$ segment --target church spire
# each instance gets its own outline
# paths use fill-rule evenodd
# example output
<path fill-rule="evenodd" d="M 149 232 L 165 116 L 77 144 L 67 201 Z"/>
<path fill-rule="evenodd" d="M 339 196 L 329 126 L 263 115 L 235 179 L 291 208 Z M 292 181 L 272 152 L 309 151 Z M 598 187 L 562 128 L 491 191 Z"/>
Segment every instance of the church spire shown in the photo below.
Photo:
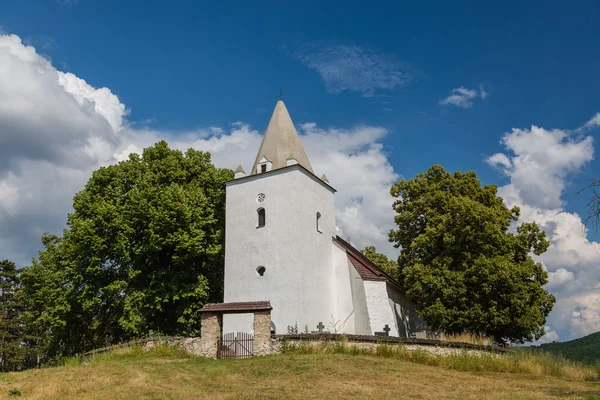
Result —
<path fill-rule="evenodd" d="M 255 161 L 251 173 L 252 175 L 260 173 L 259 166 L 262 162 L 270 163 L 269 168 L 265 167 L 264 171 L 277 169 L 287 166 L 290 159 L 295 159 L 301 166 L 314 173 L 311 166 L 305 151 L 301 143 L 288 111 L 283 101 L 279 100 L 277 103 L 264 136 Z"/>

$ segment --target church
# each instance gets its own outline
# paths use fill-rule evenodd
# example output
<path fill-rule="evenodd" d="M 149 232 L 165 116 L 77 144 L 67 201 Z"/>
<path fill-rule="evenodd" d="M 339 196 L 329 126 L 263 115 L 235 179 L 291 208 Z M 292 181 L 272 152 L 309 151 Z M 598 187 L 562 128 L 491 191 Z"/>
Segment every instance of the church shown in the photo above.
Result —
<path fill-rule="evenodd" d="M 240 166 L 235 170 L 235 178 L 226 184 L 226 212 L 224 294 L 224 302 L 269 301 L 272 308 L 271 332 L 277 334 L 310 332 L 314 331 L 363 335 L 382 334 L 399 337 L 426 337 L 426 327 L 415 311 L 414 304 L 407 298 L 398 282 L 371 262 L 349 243 L 336 234 L 335 201 L 336 191 L 324 174 L 319 178 L 313 169 L 284 102 L 278 100 L 254 162 L 248 173 Z M 228 314 L 223 316 L 223 332 L 253 332 L 253 318 L 251 314 Z"/>

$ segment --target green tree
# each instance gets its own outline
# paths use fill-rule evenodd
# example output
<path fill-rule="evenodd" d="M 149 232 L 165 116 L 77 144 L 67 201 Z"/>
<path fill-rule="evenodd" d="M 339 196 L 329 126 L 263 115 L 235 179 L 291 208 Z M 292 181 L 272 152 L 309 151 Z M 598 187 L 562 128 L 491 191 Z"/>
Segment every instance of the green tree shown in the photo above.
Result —
<path fill-rule="evenodd" d="M 98 335 L 98 329 L 89 329 L 94 318 L 92 314 L 84 311 L 81 305 L 77 301 L 77 294 L 83 289 L 76 290 L 73 277 L 76 270 L 73 265 L 68 247 L 69 243 L 54 235 L 44 234 L 41 240 L 45 250 L 39 252 L 38 258 L 33 260 L 32 265 L 24 267 L 21 272 L 21 288 L 19 295 L 25 307 L 22 318 L 24 329 L 24 339 L 28 342 L 33 365 L 38 367 L 42 365 L 58 361 L 64 356 L 80 353 L 102 341 L 94 340 L 94 335 Z"/>
<path fill-rule="evenodd" d="M 0 371 L 6 371 L 17 370 L 22 368 L 26 361 L 26 353 L 22 343 L 22 338 L 23 334 L 20 319 L 23 310 L 23 306 L 20 302 L 17 294 L 20 287 L 19 274 L 15 264 L 7 259 L 0 262 Z"/>
<path fill-rule="evenodd" d="M 44 345 L 49 355 L 66 355 L 143 335 L 152 330 L 170 334 L 197 334 L 200 326 L 199 310 L 208 300 L 217 301 L 222 299 L 224 248 L 225 182 L 233 178 L 232 170 L 214 168 L 209 154 L 191 149 L 184 153 L 170 149 L 163 140 L 139 154 L 131 154 L 128 160 L 95 171 L 83 190 L 74 196 L 73 211 L 67 218 L 67 225 L 62 238 L 46 235 L 43 239 L 46 248 L 23 273 L 25 292 L 29 297 L 27 320 L 44 338 Z"/>
<path fill-rule="evenodd" d="M 398 264 L 396 261 L 388 259 L 389 258 L 385 255 L 377 252 L 375 246 L 369 246 L 360 251 L 361 253 L 376 265 L 384 271 L 392 276 L 396 279 L 399 279 L 399 269 Z"/>
<path fill-rule="evenodd" d="M 534 223 L 522 223 L 513 234 L 508 228 L 519 219 L 519 207 L 508 209 L 497 195 L 497 187 L 491 184 L 482 187 L 474 172 L 449 174 L 443 167 L 436 165 L 412 179 L 399 181 L 392 186 L 391 193 L 397 199 L 392 206 L 397 213 L 394 219 L 399 229 L 390 231 L 390 241 L 402 249 L 398 262 L 401 272 L 400 277 L 409 297 L 415 301 L 419 314 L 434 329 L 439 329 L 447 333 L 460 333 L 465 331 L 493 336 L 498 343 L 528 341 L 540 338 L 544 333 L 543 325 L 556 299 L 543 288 L 548 276 L 542 265 L 534 261 L 529 253 L 539 255 L 546 251 L 549 244 L 543 231 Z"/>

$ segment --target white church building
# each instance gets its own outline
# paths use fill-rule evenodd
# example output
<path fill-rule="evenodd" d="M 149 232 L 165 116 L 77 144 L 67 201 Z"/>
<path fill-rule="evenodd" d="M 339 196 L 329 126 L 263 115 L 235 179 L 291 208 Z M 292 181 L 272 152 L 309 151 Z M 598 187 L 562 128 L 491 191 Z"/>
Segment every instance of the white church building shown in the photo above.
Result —
<path fill-rule="evenodd" d="M 298 334 L 305 330 L 364 335 L 386 332 L 391 336 L 408 337 L 426 337 L 425 325 L 415 312 L 414 304 L 406 298 L 399 283 L 371 262 L 356 249 L 336 234 L 335 201 L 335 190 L 324 174 L 320 179 L 314 172 L 284 102 L 278 100 L 254 163 L 248 175 L 240 165 L 235 172 L 235 179 L 226 184 L 226 222 L 224 302 L 270 301 L 272 308 L 272 333 L 288 334 L 288 327 L 298 327 Z M 223 316 L 223 332 L 253 332 L 253 314 L 228 314 Z"/>

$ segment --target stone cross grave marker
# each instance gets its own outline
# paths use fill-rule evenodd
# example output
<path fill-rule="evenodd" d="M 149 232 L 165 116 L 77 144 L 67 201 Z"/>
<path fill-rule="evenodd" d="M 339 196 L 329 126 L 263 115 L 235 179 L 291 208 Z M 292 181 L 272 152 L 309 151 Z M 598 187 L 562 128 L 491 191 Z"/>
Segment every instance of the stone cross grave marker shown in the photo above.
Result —
<path fill-rule="evenodd" d="M 391 329 L 388 325 L 389 324 L 386 324 L 383 329 L 384 333 L 385 331 L 385 336 L 389 336 L 389 333 Z"/>
<path fill-rule="evenodd" d="M 310 333 L 325 333 L 327 334 L 331 332 L 326 331 L 323 330 L 325 327 L 322 322 L 319 322 L 319 324 L 317 326 L 318 331 L 313 331 Z"/>

